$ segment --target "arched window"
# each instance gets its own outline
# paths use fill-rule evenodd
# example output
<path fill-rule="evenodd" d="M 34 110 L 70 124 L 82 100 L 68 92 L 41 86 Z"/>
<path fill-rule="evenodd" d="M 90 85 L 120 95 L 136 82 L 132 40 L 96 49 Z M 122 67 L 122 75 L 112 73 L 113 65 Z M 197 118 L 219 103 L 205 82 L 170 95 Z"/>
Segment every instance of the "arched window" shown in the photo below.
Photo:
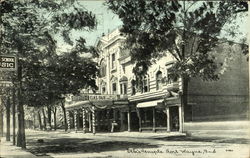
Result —
<path fill-rule="evenodd" d="M 126 76 L 124 76 L 119 80 L 120 84 L 120 94 L 127 94 L 127 88 L 128 80 Z"/>
<path fill-rule="evenodd" d="M 117 84 L 118 82 L 117 77 L 115 77 L 112 75 L 110 79 L 111 83 L 112 94 L 117 94 Z"/>
<path fill-rule="evenodd" d="M 142 85 L 142 93 L 149 92 L 150 90 L 150 88 L 149 83 L 150 85 L 149 79 L 149 75 L 145 75 L 143 78 Z"/>
<path fill-rule="evenodd" d="M 105 60 L 102 60 L 100 64 L 100 77 L 105 77 L 106 75 L 106 64 Z"/>
<path fill-rule="evenodd" d="M 163 72 L 159 71 L 156 73 L 156 89 L 158 90 L 162 88 L 162 73 Z"/>

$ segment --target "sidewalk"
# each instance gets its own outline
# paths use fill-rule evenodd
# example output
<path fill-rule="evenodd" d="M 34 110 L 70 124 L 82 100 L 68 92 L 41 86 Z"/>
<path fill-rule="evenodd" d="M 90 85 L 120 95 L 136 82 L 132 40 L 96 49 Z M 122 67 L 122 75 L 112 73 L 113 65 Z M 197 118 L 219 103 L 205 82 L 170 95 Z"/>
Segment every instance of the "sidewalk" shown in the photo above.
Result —
<path fill-rule="evenodd" d="M 36 156 L 26 151 L 21 149 L 21 147 L 19 147 L 12 145 L 12 142 L 7 142 L 5 139 L 5 137 L 1 137 L 0 148 L 0 157 L 3 158 L 35 158 Z"/>

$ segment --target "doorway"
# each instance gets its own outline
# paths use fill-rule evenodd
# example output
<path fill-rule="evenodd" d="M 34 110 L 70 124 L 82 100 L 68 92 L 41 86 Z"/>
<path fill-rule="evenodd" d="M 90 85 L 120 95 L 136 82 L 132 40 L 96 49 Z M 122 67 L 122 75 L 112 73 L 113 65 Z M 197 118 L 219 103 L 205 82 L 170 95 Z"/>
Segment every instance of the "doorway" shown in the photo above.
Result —
<path fill-rule="evenodd" d="M 179 131 L 179 107 L 177 106 L 172 106 L 174 107 L 170 107 L 170 131 Z"/>

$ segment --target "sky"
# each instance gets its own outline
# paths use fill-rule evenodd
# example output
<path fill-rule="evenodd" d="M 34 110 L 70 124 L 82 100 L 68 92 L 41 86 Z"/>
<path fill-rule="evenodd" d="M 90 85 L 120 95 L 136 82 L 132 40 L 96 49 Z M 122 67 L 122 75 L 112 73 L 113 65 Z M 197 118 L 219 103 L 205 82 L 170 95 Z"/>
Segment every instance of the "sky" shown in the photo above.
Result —
<path fill-rule="evenodd" d="M 71 35 L 72 38 L 73 36 L 73 39 L 77 39 L 80 37 L 82 37 L 86 39 L 86 45 L 91 45 L 93 46 L 97 41 L 99 36 L 100 38 L 104 32 L 105 36 L 107 34 L 118 27 L 122 25 L 122 22 L 116 14 L 115 14 L 104 5 L 104 0 L 80 0 L 80 4 L 82 5 L 89 11 L 96 15 L 97 19 L 97 27 L 96 29 L 89 32 L 85 31 L 73 31 Z M 239 30 L 245 34 L 248 32 L 248 28 L 249 16 L 248 18 L 244 18 L 244 20 L 238 19 L 236 19 L 240 27 Z M 71 48 L 68 46 L 64 43 L 61 41 L 59 45 L 59 47 L 62 49 L 58 49 L 63 51 Z M 235 39 L 231 39 L 229 40 L 233 40 Z M 226 34 L 226 31 L 225 33 L 222 34 Z M 243 36 L 241 35 L 242 36 L 238 38 L 240 38 Z M 247 35 L 242 35 L 245 36 Z"/>
<path fill-rule="evenodd" d="M 103 6 L 104 0 L 81 0 L 80 3 L 89 11 L 96 15 L 97 21 L 97 27 L 96 29 L 89 32 L 85 31 L 73 31 L 71 35 L 72 37 L 78 39 L 76 38 L 83 37 L 85 40 L 86 38 L 86 45 L 95 45 L 98 39 L 98 37 L 101 37 L 104 32 L 105 36 L 107 34 L 118 27 L 122 25 L 122 22 L 117 15 L 116 15 L 109 10 L 108 9 L 104 4 Z M 64 48 L 62 50 L 69 48 L 70 48 L 70 46 L 66 46 L 65 43 L 62 43 L 60 47 Z"/>

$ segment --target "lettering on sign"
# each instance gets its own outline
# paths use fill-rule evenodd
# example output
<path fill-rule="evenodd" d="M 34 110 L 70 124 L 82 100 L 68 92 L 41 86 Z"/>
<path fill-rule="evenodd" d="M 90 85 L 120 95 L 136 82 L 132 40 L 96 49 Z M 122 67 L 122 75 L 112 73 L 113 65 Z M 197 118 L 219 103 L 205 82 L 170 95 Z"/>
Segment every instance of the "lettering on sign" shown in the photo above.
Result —
<path fill-rule="evenodd" d="M 13 85 L 13 83 L 9 81 L 0 81 L 0 87 L 12 87 Z"/>
<path fill-rule="evenodd" d="M 1 70 L 12 71 L 16 71 L 16 65 L 17 67 L 16 61 L 16 57 L 12 56 L 7 56 L 8 55 L 4 56 L 0 56 L 0 68 Z"/>
<path fill-rule="evenodd" d="M 98 100 L 115 100 L 117 99 L 117 95 L 92 95 L 86 94 L 82 94 L 79 96 L 72 96 L 72 101 L 80 101 L 89 100 L 93 101 Z"/>

